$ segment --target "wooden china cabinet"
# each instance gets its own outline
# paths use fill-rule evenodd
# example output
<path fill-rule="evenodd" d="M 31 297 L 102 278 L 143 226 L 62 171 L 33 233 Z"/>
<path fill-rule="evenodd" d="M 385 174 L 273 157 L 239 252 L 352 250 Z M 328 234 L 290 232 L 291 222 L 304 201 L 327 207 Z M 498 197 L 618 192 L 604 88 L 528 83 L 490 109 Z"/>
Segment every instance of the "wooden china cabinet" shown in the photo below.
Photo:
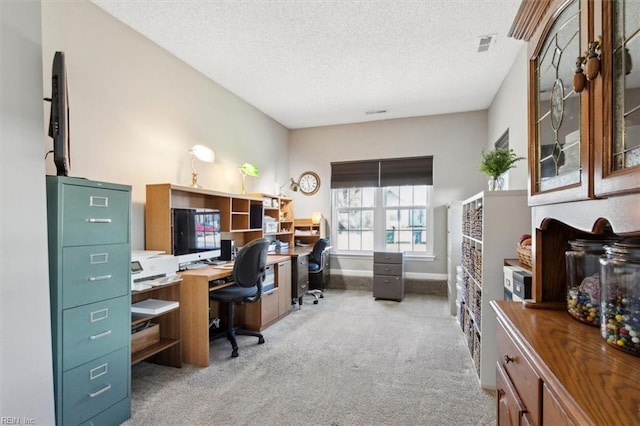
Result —
<path fill-rule="evenodd" d="M 529 129 L 530 205 L 537 205 L 587 199 L 637 191 L 640 184 L 640 79 L 639 71 L 640 43 L 638 32 L 640 25 L 640 4 L 636 1 L 565 0 L 561 1 L 525 1 L 521 9 L 541 16 L 546 7 L 546 18 L 538 27 L 526 26 L 518 33 L 514 22 L 514 37 L 529 39 Z M 575 78 L 581 79 L 584 88 L 578 92 L 574 83 Z M 599 62 L 599 72 L 591 72 Z"/>
<path fill-rule="evenodd" d="M 565 253 L 569 241 L 578 238 L 596 238 L 603 235 L 640 236 L 640 0 L 523 0 L 510 32 L 511 37 L 528 41 L 529 77 L 528 81 L 529 99 L 528 127 L 529 139 L 529 204 L 532 208 L 533 250 L 533 275 L 532 298 L 523 302 L 491 302 L 498 318 L 497 407 L 498 424 L 624 425 L 640 423 L 640 357 L 616 349 L 605 342 L 598 328 L 573 320 L 566 311 Z"/>

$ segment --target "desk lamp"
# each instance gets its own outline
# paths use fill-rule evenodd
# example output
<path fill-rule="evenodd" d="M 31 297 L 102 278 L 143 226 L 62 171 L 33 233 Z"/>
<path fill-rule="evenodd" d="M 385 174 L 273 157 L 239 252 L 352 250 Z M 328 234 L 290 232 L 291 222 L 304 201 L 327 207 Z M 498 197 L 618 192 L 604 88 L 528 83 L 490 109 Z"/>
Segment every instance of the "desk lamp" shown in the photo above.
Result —
<path fill-rule="evenodd" d="M 209 148 L 202 145 L 194 145 L 189 151 L 190 154 L 192 154 L 191 162 L 192 176 L 192 182 L 191 186 L 197 188 L 201 188 L 197 181 L 198 179 L 198 174 L 195 169 L 195 159 L 199 160 L 206 163 L 213 163 L 215 159 L 214 151 Z"/>
<path fill-rule="evenodd" d="M 285 185 L 289 184 L 289 188 L 294 192 L 297 192 L 299 189 L 299 184 L 296 182 L 295 182 L 293 178 L 290 178 L 288 181 L 283 184 L 279 186 L 279 194 L 277 195 L 283 195 L 282 193 L 282 189 Z"/>
<path fill-rule="evenodd" d="M 246 194 L 245 187 L 245 177 L 247 176 L 258 177 L 259 173 L 259 172 L 258 168 L 254 165 L 249 163 L 244 163 L 239 169 L 240 172 L 242 176 L 242 181 L 241 194 Z"/>

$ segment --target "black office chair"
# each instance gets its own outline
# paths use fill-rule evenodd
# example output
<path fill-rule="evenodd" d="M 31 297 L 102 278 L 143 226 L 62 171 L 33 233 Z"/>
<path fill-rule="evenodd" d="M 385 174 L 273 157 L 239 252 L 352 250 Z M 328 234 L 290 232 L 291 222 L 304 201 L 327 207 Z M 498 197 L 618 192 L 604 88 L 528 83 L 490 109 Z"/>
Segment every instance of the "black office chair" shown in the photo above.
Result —
<path fill-rule="evenodd" d="M 210 341 L 226 336 L 232 345 L 232 357 L 238 357 L 238 348 L 236 335 L 244 335 L 258 337 L 258 343 L 262 344 L 265 340 L 261 333 L 251 331 L 238 327 L 234 327 L 234 307 L 236 303 L 253 303 L 260 300 L 262 291 L 262 284 L 265 278 L 265 273 L 269 241 L 263 238 L 251 241 L 238 252 L 234 263 L 233 276 L 235 284 L 221 289 L 210 292 L 210 300 L 226 303 L 226 330 L 210 337 Z"/>
<path fill-rule="evenodd" d="M 323 257 L 328 255 L 325 251 L 328 245 L 328 238 L 322 238 L 317 240 L 309 257 L 308 265 L 309 277 L 309 289 L 306 294 L 311 294 L 314 298 L 314 304 L 318 304 L 320 298 L 324 298 L 324 284 L 323 275 L 324 271 L 323 268 L 325 263 Z"/>

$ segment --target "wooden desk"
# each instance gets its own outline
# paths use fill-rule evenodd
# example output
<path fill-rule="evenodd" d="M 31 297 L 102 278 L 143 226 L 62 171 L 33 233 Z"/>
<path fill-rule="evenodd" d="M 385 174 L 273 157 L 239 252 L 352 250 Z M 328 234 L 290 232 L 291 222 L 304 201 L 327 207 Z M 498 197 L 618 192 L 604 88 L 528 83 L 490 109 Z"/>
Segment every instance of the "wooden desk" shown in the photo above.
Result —
<path fill-rule="evenodd" d="M 232 274 L 233 270 L 214 266 L 204 268 L 179 272 L 183 279 L 181 291 L 181 313 L 180 318 L 183 362 L 198 366 L 205 367 L 209 366 L 209 292 L 228 286 L 228 283 L 212 287 L 208 286 L 211 281 L 224 279 Z M 288 256 L 278 255 L 269 255 L 267 261 L 269 265 L 288 260 Z"/>

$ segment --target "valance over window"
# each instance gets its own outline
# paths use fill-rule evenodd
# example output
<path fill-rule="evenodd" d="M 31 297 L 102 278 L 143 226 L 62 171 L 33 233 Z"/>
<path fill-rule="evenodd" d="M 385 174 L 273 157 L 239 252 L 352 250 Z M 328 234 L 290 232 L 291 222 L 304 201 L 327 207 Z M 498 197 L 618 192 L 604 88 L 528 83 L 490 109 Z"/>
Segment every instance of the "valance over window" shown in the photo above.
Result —
<path fill-rule="evenodd" d="M 331 188 L 370 187 L 377 187 L 411 185 L 433 185 L 433 156 L 417 157 L 339 162 L 332 162 Z"/>

